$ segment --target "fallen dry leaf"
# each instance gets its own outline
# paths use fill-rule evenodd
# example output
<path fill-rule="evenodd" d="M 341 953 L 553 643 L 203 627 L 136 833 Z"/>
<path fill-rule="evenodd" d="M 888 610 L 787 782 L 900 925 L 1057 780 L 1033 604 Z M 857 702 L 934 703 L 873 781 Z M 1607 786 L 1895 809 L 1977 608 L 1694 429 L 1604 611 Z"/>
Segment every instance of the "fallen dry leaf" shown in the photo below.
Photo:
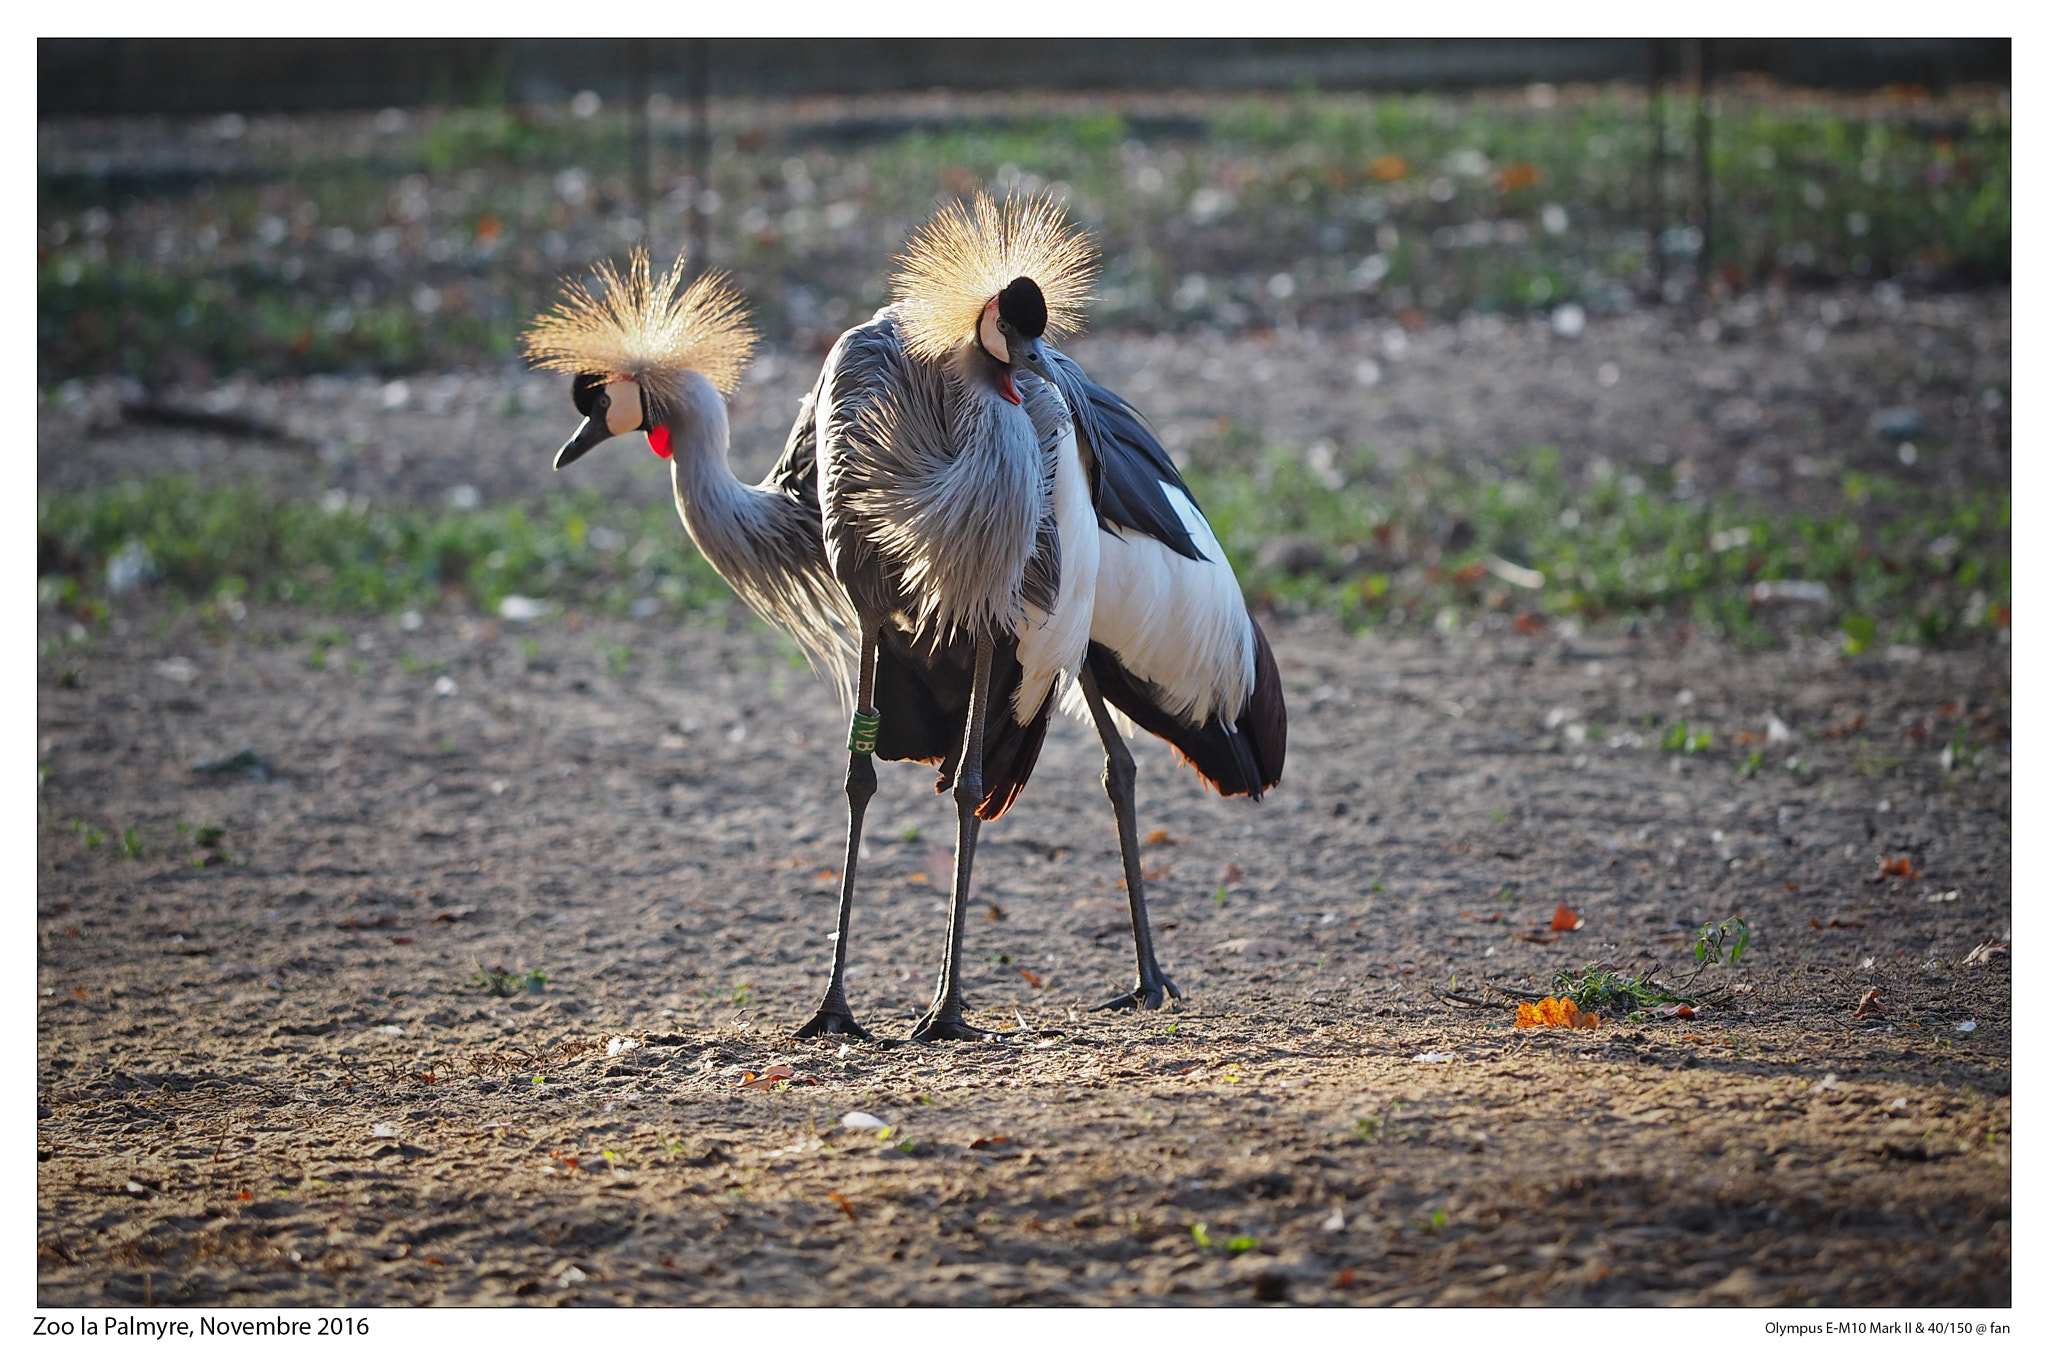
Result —
<path fill-rule="evenodd" d="M 1881 1001 L 1876 988 L 1871 986 L 1862 994 L 1853 1017 L 1859 1018 L 1884 1016 L 1886 1008 Z"/>
<path fill-rule="evenodd" d="M 1001 922 L 1007 918 L 1007 912 L 994 902 L 990 901 L 985 904 L 987 908 L 984 919 L 990 923 Z"/>
<path fill-rule="evenodd" d="M 1584 918 L 1560 901 L 1553 915 L 1550 925 L 1551 930 L 1561 932 L 1582 929 L 1585 924 Z"/>
<path fill-rule="evenodd" d="M 1142 869 L 1142 877 L 1146 880 L 1152 882 L 1162 881 L 1170 877 L 1173 871 L 1172 864 L 1160 864 L 1151 866 L 1147 866 Z"/>
<path fill-rule="evenodd" d="M 1697 1011 L 1695 1007 L 1689 1004 L 1679 1003 L 1670 1003 L 1659 1007 L 1657 1012 L 1660 1016 L 1670 1018 L 1693 1018 L 1697 1016 Z"/>
<path fill-rule="evenodd" d="M 992 1135 L 994 1136 L 978 1137 L 969 1141 L 967 1147 L 971 1150 L 982 1150 L 998 1145 L 1010 1144 L 1009 1138 L 1005 1135 Z"/>
<path fill-rule="evenodd" d="M 1043 987 L 1045 978 L 1027 969 L 1019 968 L 1019 973 L 1034 989 Z"/>
<path fill-rule="evenodd" d="M 779 1082 L 786 1081 L 795 1082 L 793 1067 L 787 1064 L 771 1065 L 758 1075 L 752 1071 L 746 1072 L 735 1087 L 750 1087 L 764 1089 L 769 1089 Z"/>
<path fill-rule="evenodd" d="M 1879 872 L 1883 876 L 1910 879 L 1920 878 L 1921 873 L 1910 856 L 1901 855 L 1896 857 L 1880 857 L 1878 862 Z"/>
<path fill-rule="evenodd" d="M 2001 942 L 1987 941 L 1975 947 L 1963 960 L 1964 965 L 1979 964 L 1988 966 L 1991 957 L 1998 952 L 2010 951 L 2010 942 Z"/>
<path fill-rule="evenodd" d="M 1245 878 L 1245 870 L 1233 862 L 1228 864 L 1221 877 L 1221 882 L 1226 884 L 1236 882 Z"/>
<path fill-rule="evenodd" d="M 930 875 L 924 871 L 914 871 L 910 876 L 910 880 L 915 883 L 930 883 Z"/>
<path fill-rule="evenodd" d="M 1158 828 L 1150 832 L 1145 839 L 1145 845 L 1167 845 L 1176 844 L 1174 839 L 1165 828 Z"/>
<path fill-rule="evenodd" d="M 1524 1001 L 1518 1005 L 1516 1028 L 1560 1028 L 1590 1030 L 1600 1027 L 1601 1019 L 1597 1013 L 1583 1012 L 1571 998 L 1546 997 L 1533 1004 Z"/>
<path fill-rule="evenodd" d="M 850 1220 L 857 1222 L 860 1218 L 850 1200 L 837 1191 L 830 1191 L 826 1195 L 839 1206 Z"/>

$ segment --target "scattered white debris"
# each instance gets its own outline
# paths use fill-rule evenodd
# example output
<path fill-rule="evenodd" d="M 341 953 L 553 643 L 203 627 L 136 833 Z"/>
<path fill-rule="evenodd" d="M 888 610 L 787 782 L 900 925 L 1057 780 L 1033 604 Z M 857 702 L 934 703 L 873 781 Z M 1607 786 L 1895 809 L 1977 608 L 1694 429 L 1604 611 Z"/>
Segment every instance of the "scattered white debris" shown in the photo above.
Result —
<path fill-rule="evenodd" d="M 1453 1061 L 1457 1059 L 1456 1053 L 1447 1052 L 1427 1052 L 1416 1055 L 1411 1059 L 1416 1063 L 1440 1063 Z"/>
<path fill-rule="evenodd" d="M 379 1034 L 395 1037 L 405 1036 L 405 1030 L 401 1025 L 394 1023 L 387 1023 L 376 1027 L 373 1031 Z"/>
<path fill-rule="evenodd" d="M 1807 603 L 1825 607 L 1831 605 L 1832 597 L 1827 585 L 1818 581 L 1792 580 L 1762 581 L 1751 585 L 1748 591 L 1749 600 L 1756 604 L 1779 603 Z"/>
<path fill-rule="evenodd" d="M 520 624 L 538 619 L 546 613 L 548 605 L 539 600 L 519 594 L 510 594 L 503 598 L 499 605 L 499 615 L 509 621 Z"/>
<path fill-rule="evenodd" d="M 1838 1081 L 1837 1074 L 1830 1072 L 1825 1075 L 1823 1079 L 1812 1086 L 1812 1091 L 1816 1092 L 1831 1091 L 1840 1091 L 1844 1088 Z"/>
<path fill-rule="evenodd" d="M 438 677 L 434 684 L 434 690 L 437 696 L 446 698 L 456 696 L 459 688 L 453 678 L 444 674 Z"/>
<path fill-rule="evenodd" d="M 1489 553 L 1482 558 L 1482 563 L 1487 571 L 1503 581 L 1521 588 L 1534 590 L 1543 588 L 1545 580 L 1541 572 L 1521 566 L 1496 555 Z"/>
<path fill-rule="evenodd" d="M 420 630 L 424 624 L 422 615 L 414 610 L 406 610 L 400 615 L 399 623 L 402 629 L 409 632 Z"/>
<path fill-rule="evenodd" d="M 873 1115 L 863 1112 L 856 1111 L 847 1114 L 841 1118 L 842 1129 L 863 1130 L 883 1130 L 888 1124 Z"/>
<path fill-rule="evenodd" d="M 614 1057 L 622 1055 L 637 1049 L 642 1045 L 640 1041 L 628 1037 L 614 1036 L 607 1041 L 606 1050 L 607 1057 Z"/>
<path fill-rule="evenodd" d="M 1346 1226 L 1346 1220 L 1341 1206 L 1333 1206 L 1330 1214 L 1321 1224 L 1321 1228 L 1327 1232 L 1341 1232 Z"/>
<path fill-rule="evenodd" d="M 1778 745 L 1794 741 L 1795 737 L 1794 733 L 1774 712 L 1766 717 L 1765 728 L 1767 744 Z"/>
<path fill-rule="evenodd" d="M 147 1189 L 139 1183 L 130 1179 L 124 1186 L 125 1191 L 131 1194 L 141 1194 L 145 1193 Z"/>
<path fill-rule="evenodd" d="M 174 656 L 154 663 L 153 669 L 160 677 L 182 684 L 189 684 L 197 675 L 197 669 L 191 660 L 183 656 Z"/>
<path fill-rule="evenodd" d="M 1973 1033 L 1977 1031 L 1978 1025 L 1976 1021 L 1972 1020 L 1968 1020 L 1955 1024 L 1955 1030 L 1960 1033 Z"/>
<path fill-rule="evenodd" d="M 107 566 L 107 586 L 113 593 L 121 593 L 135 588 L 155 578 L 158 573 L 157 567 L 147 548 L 137 539 L 130 538 L 109 559 Z"/>
<path fill-rule="evenodd" d="M 1550 315 L 1550 326 L 1557 335 L 1573 340 L 1583 334 L 1586 326 L 1586 312 L 1581 306 L 1573 303 L 1567 303 L 1558 306 Z M 1564 218 L 1561 210 L 1558 217 Z"/>
<path fill-rule="evenodd" d="M 401 1134 L 399 1127 L 390 1123 L 377 1123 L 372 1128 L 371 1133 L 374 1138 L 383 1138 L 387 1139 L 398 1138 Z"/>
<path fill-rule="evenodd" d="M 572 1265 L 562 1272 L 559 1278 L 559 1283 L 565 1287 L 578 1284 L 588 1279 L 587 1273 Z"/>

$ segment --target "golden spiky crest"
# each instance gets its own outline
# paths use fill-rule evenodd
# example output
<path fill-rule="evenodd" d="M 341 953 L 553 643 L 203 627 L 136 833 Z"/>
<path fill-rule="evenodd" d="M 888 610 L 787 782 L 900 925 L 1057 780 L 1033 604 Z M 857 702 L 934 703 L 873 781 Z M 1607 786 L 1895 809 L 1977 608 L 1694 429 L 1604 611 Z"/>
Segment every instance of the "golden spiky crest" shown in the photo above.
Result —
<path fill-rule="evenodd" d="M 985 192 L 977 191 L 971 204 L 956 201 L 941 209 L 913 236 L 892 279 L 893 296 L 901 308 L 900 327 L 907 351 L 916 358 L 934 361 L 974 334 L 985 304 L 1018 277 L 1029 277 L 1042 290 L 1048 313 L 1046 337 L 1055 340 L 1079 330 L 1097 269 L 1096 251 L 1083 230 L 1068 221 L 1064 208 L 1049 196 L 1008 197 L 999 204 Z"/>
<path fill-rule="evenodd" d="M 536 318 L 522 339 L 528 359 L 537 367 L 569 373 L 631 378 L 659 402 L 672 399 L 675 376 L 686 371 L 701 374 L 723 394 L 731 395 L 759 337 L 745 319 L 743 298 L 722 273 L 706 274 L 684 289 L 685 259 L 679 255 L 670 271 L 656 279 L 645 249 L 635 249 L 623 276 L 606 260 L 594 267 L 598 291 L 569 281 L 556 308 Z"/>

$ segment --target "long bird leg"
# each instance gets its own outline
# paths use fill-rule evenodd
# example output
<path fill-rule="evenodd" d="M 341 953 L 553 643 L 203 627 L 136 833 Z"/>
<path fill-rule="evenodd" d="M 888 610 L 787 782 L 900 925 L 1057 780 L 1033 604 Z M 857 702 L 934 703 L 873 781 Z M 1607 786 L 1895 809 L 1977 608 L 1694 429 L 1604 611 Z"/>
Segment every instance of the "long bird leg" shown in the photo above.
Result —
<path fill-rule="evenodd" d="M 960 988 L 960 969 L 970 882 L 980 820 L 977 810 L 983 801 L 982 760 L 993 652 L 993 637 L 985 633 L 977 639 L 964 745 L 953 791 L 958 818 L 954 881 L 950 907 L 948 939 L 937 992 L 930 1009 L 914 1026 L 911 1037 L 918 1040 L 982 1040 L 1001 1036 L 970 1026 L 963 1017 L 965 1007 Z"/>
<path fill-rule="evenodd" d="M 830 977 L 819 1011 L 794 1034 L 798 1039 L 840 1034 L 868 1040 L 872 1036 L 855 1020 L 845 996 L 844 979 L 847 963 L 848 934 L 865 811 L 878 786 L 871 753 L 850 745 L 858 741 L 860 720 L 856 717 L 854 737 L 850 738 L 849 757 L 845 788 L 849 806 L 848 829 Z M 879 628 L 863 630 L 860 673 L 856 707 L 858 716 L 875 717 L 874 694 Z"/>
<path fill-rule="evenodd" d="M 1109 714 L 1092 671 L 1084 664 L 1079 674 L 1081 686 L 1106 754 L 1104 784 L 1114 810 L 1129 899 L 1137 965 L 1137 981 L 1131 991 L 1094 1007 L 1095 1011 L 1162 1008 L 1166 994 L 1180 1001 L 1181 993 L 1157 962 L 1146 903 L 1135 809 L 1136 764 Z"/>

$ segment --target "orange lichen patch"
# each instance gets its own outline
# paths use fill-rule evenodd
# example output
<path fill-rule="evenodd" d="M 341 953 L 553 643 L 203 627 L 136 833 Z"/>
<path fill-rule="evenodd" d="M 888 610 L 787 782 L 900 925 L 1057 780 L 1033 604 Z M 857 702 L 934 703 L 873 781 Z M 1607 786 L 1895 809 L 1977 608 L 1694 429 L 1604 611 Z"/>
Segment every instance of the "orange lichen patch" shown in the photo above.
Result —
<path fill-rule="evenodd" d="M 1516 1028 L 1561 1028 L 1587 1030 L 1598 1029 L 1602 1018 L 1596 1013 L 1584 1012 L 1569 998 L 1545 997 L 1536 1003 L 1522 1002 L 1517 1009 Z"/>

